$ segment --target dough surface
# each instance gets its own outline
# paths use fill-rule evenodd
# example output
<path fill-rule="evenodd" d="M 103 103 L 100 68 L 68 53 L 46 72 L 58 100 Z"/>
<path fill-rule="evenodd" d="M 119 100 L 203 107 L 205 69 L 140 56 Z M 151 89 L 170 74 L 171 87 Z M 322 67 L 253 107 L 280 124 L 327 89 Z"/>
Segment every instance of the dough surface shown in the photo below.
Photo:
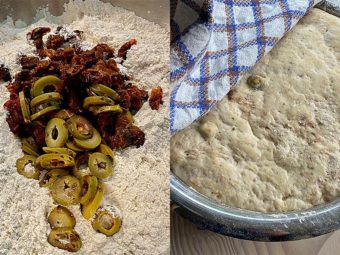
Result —
<path fill-rule="evenodd" d="M 271 52 L 267 54 L 237 86 L 204 117 L 186 129 L 174 135 L 171 141 L 171 169 L 182 180 L 204 195 L 226 205 L 263 212 L 282 212 L 300 210 L 330 201 L 340 196 L 340 23 L 340 19 L 314 8 L 309 14 L 300 21 L 288 35 L 283 38 Z M 264 86 L 259 89 L 250 88 L 246 82 L 249 75 L 258 75 L 264 78 Z"/>

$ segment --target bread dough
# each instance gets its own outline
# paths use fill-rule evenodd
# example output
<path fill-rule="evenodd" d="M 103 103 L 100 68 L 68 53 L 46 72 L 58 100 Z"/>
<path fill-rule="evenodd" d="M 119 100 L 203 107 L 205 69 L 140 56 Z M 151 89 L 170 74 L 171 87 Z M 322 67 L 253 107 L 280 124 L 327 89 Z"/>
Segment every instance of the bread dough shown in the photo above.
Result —
<path fill-rule="evenodd" d="M 221 203 L 236 207 L 263 212 L 281 212 L 304 209 L 332 200 L 340 195 L 340 42 L 340 19 L 314 8 L 309 14 L 300 21 L 288 35 L 284 37 L 270 53 L 266 55 L 238 85 L 204 117 L 189 127 L 173 136 L 171 143 L 171 167 L 173 172 L 186 183 L 204 195 Z M 262 76 L 265 84 L 259 89 L 253 89 L 245 83 L 250 74 Z"/>

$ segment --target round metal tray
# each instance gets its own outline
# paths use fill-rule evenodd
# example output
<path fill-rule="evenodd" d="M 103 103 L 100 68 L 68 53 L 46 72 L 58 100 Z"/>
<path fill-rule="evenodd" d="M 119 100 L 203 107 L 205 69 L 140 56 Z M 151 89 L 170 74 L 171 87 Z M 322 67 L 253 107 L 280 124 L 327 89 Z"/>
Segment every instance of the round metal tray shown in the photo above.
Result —
<path fill-rule="evenodd" d="M 306 210 L 297 212 L 281 213 L 262 213 L 235 208 L 219 204 L 198 193 L 172 174 L 170 177 L 170 182 L 171 200 L 179 206 L 175 210 L 198 226 L 199 228 L 213 231 L 225 235 L 249 240 L 262 241 L 282 241 L 295 240 L 313 237 L 328 233 L 340 228 L 340 200 L 338 200 Z"/>

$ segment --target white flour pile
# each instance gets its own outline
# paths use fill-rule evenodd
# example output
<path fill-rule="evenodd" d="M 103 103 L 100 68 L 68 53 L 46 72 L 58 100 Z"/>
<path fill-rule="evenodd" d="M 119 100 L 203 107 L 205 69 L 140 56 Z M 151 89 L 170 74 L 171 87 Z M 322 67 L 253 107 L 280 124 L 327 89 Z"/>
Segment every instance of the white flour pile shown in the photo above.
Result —
<path fill-rule="evenodd" d="M 17 53 L 32 54 L 34 47 L 27 44 L 26 33 L 38 26 L 49 26 L 53 30 L 59 25 L 66 25 L 71 29 L 84 30 L 85 40 L 93 45 L 102 42 L 117 48 L 131 38 L 136 38 L 139 43 L 128 52 L 128 57 L 124 65 L 139 86 L 149 91 L 153 87 L 159 85 L 163 88 L 165 104 L 161 106 L 159 111 L 152 111 L 147 102 L 135 117 L 136 123 L 146 134 L 146 143 L 140 148 L 128 148 L 117 155 L 114 175 L 106 184 L 105 203 L 115 205 L 122 211 L 123 225 L 120 232 L 112 237 L 107 237 L 94 231 L 89 223 L 83 219 L 78 206 L 70 207 L 77 220 L 76 231 L 80 234 L 83 244 L 78 254 L 166 254 L 169 250 L 169 207 L 168 172 L 169 168 L 168 107 L 168 83 L 169 35 L 167 30 L 136 16 L 131 12 L 95 0 L 91 1 L 76 1 L 65 5 L 65 13 L 59 17 L 52 16 L 45 10 L 39 10 L 35 24 L 26 27 L 20 22 L 13 23 L 10 18 L 0 25 L 0 61 L 5 63 L 13 73 L 20 69 L 16 61 Z M 6 113 L 2 106 L 8 97 L 5 84 L 1 84 L 0 93 L 0 123 L 1 127 L 0 154 L 0 255 L 20 254 L 49 255 L 65 254 L 65 251 L 55 248 L 48 244 L 47 237 L 50 230 L 45 216 L 54 205 L 47 189 L 40 188 L 37 181 L 27 179 L 16 173 L 15 162 L 22 154 L 19 140 L 11 133 L 5 120 Z"/>

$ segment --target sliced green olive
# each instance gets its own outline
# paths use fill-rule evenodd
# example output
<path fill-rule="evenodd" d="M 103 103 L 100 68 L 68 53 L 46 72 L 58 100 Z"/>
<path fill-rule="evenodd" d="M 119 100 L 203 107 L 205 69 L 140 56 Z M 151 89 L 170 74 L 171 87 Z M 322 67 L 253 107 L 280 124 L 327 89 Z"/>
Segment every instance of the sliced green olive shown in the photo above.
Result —
<path fill-rule="evenodd" d="M 29 155 L 31 155 L 37 157 L 40 155 L 29 147 L 25 146 L 27 145 L 22 145 L 22 151 Z"/>
<path fill-rule="evenodd" d="M 114 101 L 108 97 L 104 96 L 88 96 L 90 97 L 86 97 L 83 102 L 83 108 L 85 109 L 89 109 L 89 107 L 94 106 L 112 105 L 114 105 Z"/>
<path fill-rule="evenodd" d="M 36 157 L 29 155 L 24 155 L 24 156 L 18 159 L 17 158 L 16 164 L 17 172 L 21 175 L 25 176 L 25 177 L 34 179 L 38 179 L 40 175 L 40 172 L 35 166 Z"/>
<path fill-rule="evenodd" d="M 93 127 L 89 121 L 83 117 L 78 115 L 74 115 L 67 121 L 67 125 L 68 129 L 73 136 L 74 138 L 81 139 L 88 139 L 92 137 L 93 133 Z"/>
<path fill-rule="evenodd" d="M 85 140 L 76 138 L 74 138 L 74 141 L 75 145 L 81 148 L 89 150 L 95 149 L 101 142 L 101 137 L 98 131 L 94 128 L 93 129 L 93 134 L 91 138 Z"/>
<path fill-rule="evenodd" d="M 45 169 L 64 168 L 73 167 L 75 164 L 74 158 L 66 154 L 50 153 L 48 154 L 44 154 L 38 157 L 36 161 L 38 161 L 35 163 L 39 163 L 42 168 Z"/>
<path fill-rule="evenodd" d="M 110 157 L 113 161 L 114 160 L 115 152 L 116 151 L 114 151 L 108 146 L 104 144 L 100 144 L 98 148 L 98 152 L 99 152 L 105 155 Z"/>
<path fill-rule="evenodd" d="M 93 106 L 89 108 L 89 112 L 90 110 L 95 116 L 101 113 L 107 112 L 122 113 L 123 111 L 123 110 L 120 105 L 113 105 L 111 106 L 104 106 L 96 107 L 98 106 Z"/>
<path fill-rule="evenodd" d="M 76 152 L 68 148 L 54 148 L 48 147 L 44 147 L 42 148 L 45 153 L 53 153 L 62 154 L 66 154 L 74 158 L 76 157 Z"/>
<path fill-rule="evenodd" d="M 129 111 L 124 111 L 124 114 L 131 124 L 132 122 L 133 124 L 134 120 L 132 113 Z"/>
<path fill-rule="evenodd" d="M 69 176 L 62 176 L 57 178 L 53 183 L 50 188 L 52 199 L 53 197 L 54 201 L 61 205 L 67 206 L 70 205 L 78 204 L 79 203 L 81 190 L 80 182 L 76 177 L 67 175 Z"/>
<path fill-rule="evenodd" d="M 63 99 L 60 93 L 56 92 L 48 92 L 50 93 L 45 93 L 33 98 L 30 103 L 31 107 L 31 108 L 35 108 L 37 106 L 47 102 L 57 101 L 61 101 Z"/>
<path fill-rule="evenodd" d="M 67 120 L 74 115 L 74 113 L 68 110 L 64 109 L 63 109 L 59 111 L 52 117 L 59 118 L 65 120 Z"/>
<path fill-rule="evenodd" d="M 247 82 L 248 86 L 249 86 L 255 89 L 259 89 L 265 85 L 265 83 L 264 78 L 258 75 L 252 75 L 248 77 Z"/>
<path fill-rule="evenodd" d="M 107 96 L 113 100 L 116 101 L 118 101 L 120 98 L 118 94 L 115 90 L 112 89 L 107 86 L 100 84 L 95 84 L 97 85 L 93 85 L 88 89 L 92 92 L 99 96 Z"/>
<path fill-rule="evenodd" d="M 53 75 L 47 75 L 37 80 L 33 85 L 31 91 L 31 97 L 34 98 L 47 92 L 52 92 L 50 91 L 44 91 L 48 89 L 50 90 L 51 89 L 56 92 L 60 92 L 62 89 L 62 80 L 57 77 Z"/>
<path fill-rule="evenodd" d="M 98 178 L 99 178 L 103 179 L 108 177 L 112 174 L 113 168 L 112 160 L 107 156 L 102 153 L 98 152 L 94 153 L 92 153 L 89 158 L 89 167 L 92 174 Z"/>
<path fill-rule="evenodd" d="M 57 118 L 52 118 L 48 123 L 45 130 L 45 141 L 48 147 L 57 148 L 63 147 L 68 139 L 68 129 L 65 127 L 66 125 L 65 121 L 61 119 Z"/>
<path fill-rule="evenodd" d="M 75 165 L 72 170 L 72 174 L 78 178 L 78 179 L 82 179 L 84 176 L 92 174 L 89 168 L 88 167 L 89 154 L 87 153 L 86 153 L 79 155 L 76 159 Z"/>
<path fill-rule="evenodd" d="M 100 210 L 96 215 L 92 223 L 92 227 L 97 231 L 106 235 L 107 236 L 111 236 L 118 232 L 121 228 L 122 222 L 121 218 L 117 216 L 114 217 L 111 213 L 106 210 Z"/>
<path fill-rule="evenodd" d="M 39 184 L 40 187 L 50 187 L 53 183 L 58 177 L 63 176 L 69 175 L 69 171 L 68 171 L 64 169 L 53 169 L 51 170 L 50 170 L 46 173 L 45 174 L 40 181 Z"/>
<path fill-rule="evenodd" d="M 19 97 L 20 105 L 24 121 L 26 124 L 29 123 L 30 123 L 30 112 L 28 103 L 23 91 L 20 91 L 19 93 Z"/>
<path fill-rule="evenodd" d="M 83 205 L 81 209 L 83 217 L 88 220 L 91 219 L 99 207 L 103 197 L 104 193 L 104 187 L 103 183 L 99 182 L 98 181 L 98 185 L 96 193 L 92 201 L 88 203 L 85 205 Z"/>
<path fill-rule="evenodd" d="M 22 150 L 26 153 L 33 156 L 38 157 L 39 155 L 39 148 L 38 146 L 32 137 L 22 138 Z"/>
<path fill-rule="evenodd" d="M 48 237 L 48 241 L 52 246 L 71 252 L 75 252 L 79 251 L 82 245 L 82 243 L 80 237 L 77 232 L 74 229 L 67 227 L 63 228 L 58 228 L 52 229 Z"/>
<path fill-rule="evenodd" d="M 90 203 L 88 202 L 92 201 L 96 193 L 98 185 L 98 181 L 96 177 L 95 176 L 85 175 L 81 180 L 81 185 L 82 189 L 80 203 L 84 205 Z"/>
<path fill-rule="evenodd" d="M 35 120 L 48 114 L 61 108 L 60 107 L 59 105 L 54 105 L 52 106 L 48 106 L 45 108 L 37 112 L 32 115 L 31 116 L 31 120 Z"/>
<path fill-rule="evenodd" d="M 77 152 L 81 152 L 85 150 L 85 149 L 79 147 L 75 144 L 73 140 L 69 140 L 66 142 L 66 146 L 70 149 Z"/>
<path fill-rule="evenodd" d="M 74 228 L 76 224 L 76 221 L 74 215 L 65 207 L 59 205 L 59 206 L 56 207 L 52 209 L 48 217 L 48 222 L 53 230 L 55 228 L 65 227 Z"/>

